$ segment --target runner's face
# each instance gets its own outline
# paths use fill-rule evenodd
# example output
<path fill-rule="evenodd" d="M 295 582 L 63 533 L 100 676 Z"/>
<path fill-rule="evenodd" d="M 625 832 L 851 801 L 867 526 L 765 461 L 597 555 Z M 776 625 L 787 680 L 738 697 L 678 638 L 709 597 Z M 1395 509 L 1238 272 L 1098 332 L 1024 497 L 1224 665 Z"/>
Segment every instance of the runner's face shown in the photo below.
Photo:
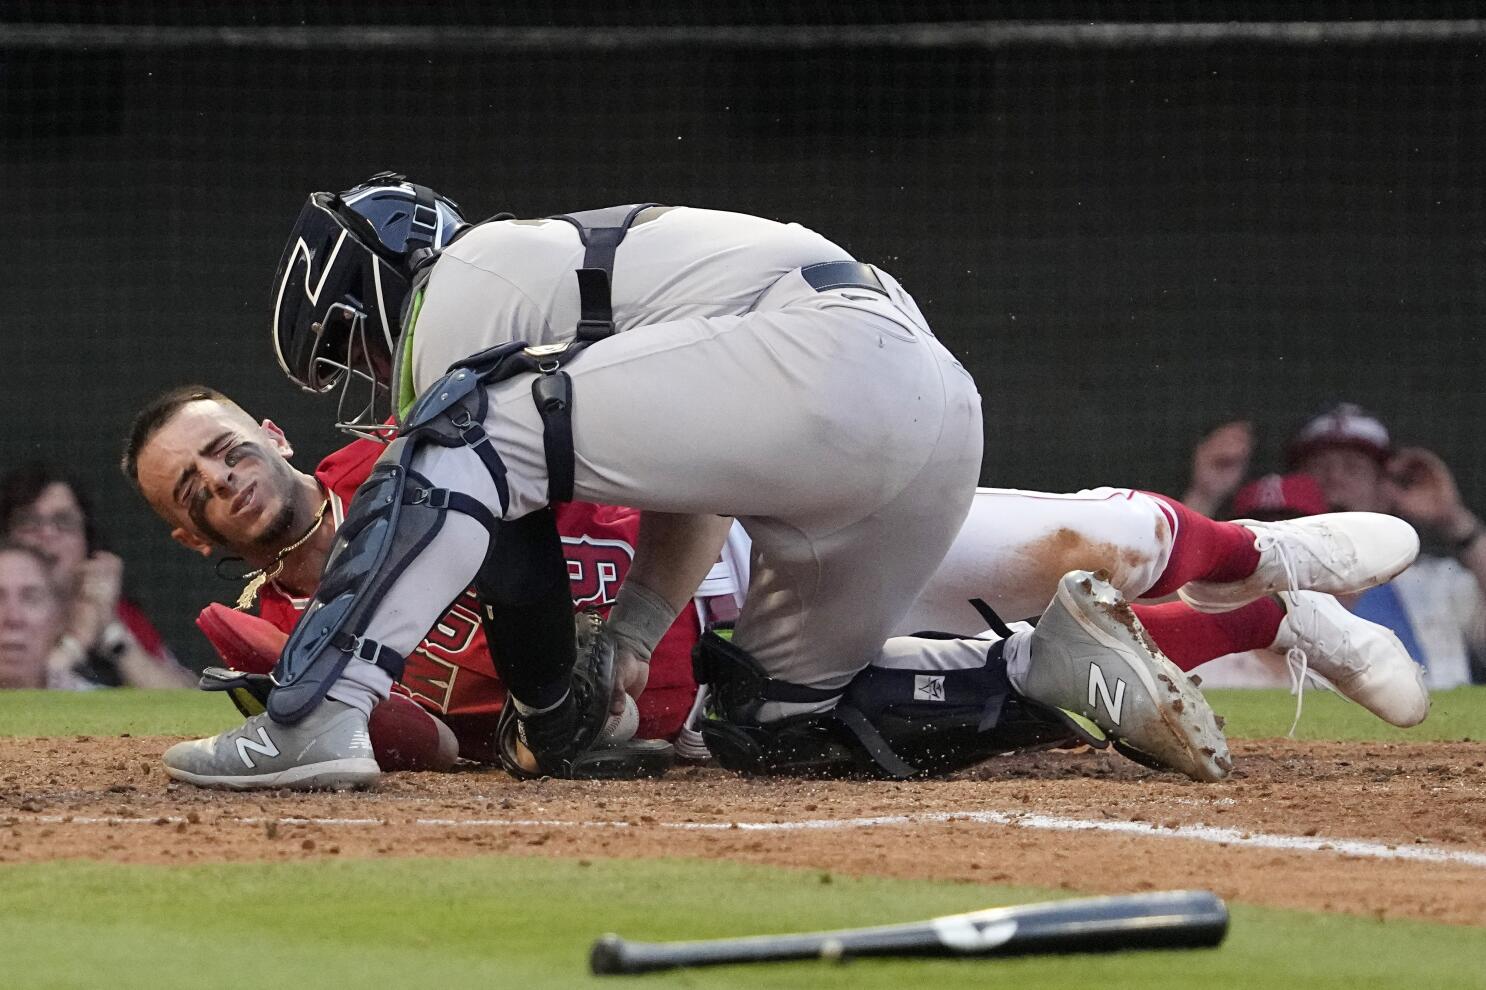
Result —
<path fill-rule="evenodd" d="M 139 489 L 163 519 L 196 539 L 249 558 L 275 552 L 292 539 L 296 508 L 297 474 L 285 458 L 286 443 L 251 420 L 242 410 L 210 400 L 198 400 L 181 407 L 148 441 L 138 456 Z"/>

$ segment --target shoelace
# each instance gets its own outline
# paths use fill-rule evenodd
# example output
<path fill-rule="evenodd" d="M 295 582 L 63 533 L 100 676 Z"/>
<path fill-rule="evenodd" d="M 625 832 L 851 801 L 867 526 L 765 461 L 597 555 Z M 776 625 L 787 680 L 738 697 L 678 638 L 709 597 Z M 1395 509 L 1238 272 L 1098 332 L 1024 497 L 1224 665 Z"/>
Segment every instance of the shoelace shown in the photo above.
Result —
<path fill-rule="evenodd" d="M 1297 700 L 1295 714 L 1286 738 L 1293 738 L 1303 711 L 1303 701 L 1306 677 L 1309 672 L 1309 657 L 1305 650 L 1298 645 L 1286 650 L 1285 658 L 1291 679 L 1291 690 Z M 1294 591 L 1300 588 L 1298 572 L 1286 539 L 1271 532 L 1265 532 L 1256 536 L 1253 547 L 1262 554 L 1272 549 L 1285 575 L 1287 590 Z M 1308 641 L 1319 644 L 1319 640 L 1314 637 L 1307 637 L 1303 631 L 1298 631 L 1298 639 L 1302 642 Z M 1302 538 L 1300 533 L 1292 533 L 1292 539 Z"/>
<path fill-rule="evenodd" d="M 1254 548 L 1261 553 L 1273 549 L 1286 578 L 1288 590 L 1302 590 L 1297 567 L 1293 557 L 1293 548 L 1297 545 L 1303 546 L 1320 565 L 1333 573 L 1338 573 L 1337 563 L 1345 554 L 1344 549 L 1337 541 L 1333 534 L 1323 529 L 1318 532 L 1308 532 L 1297 527 L 1288 529 L 1281 535 L 1266 531 L 1255 535 Z"/>
<path fill-rule="evenodd" d="M 1253 545 L 1260 554 L 1273 550 L 1285 575 L 1286 581 L 1286 590 L 1300 590 L 1300 585 L 1297 570 L 1289 546 L 1283 537 L 1268 532 L 1257 535 Z"/>
<path fill-rule="evenodd" d="M 1285 657 L 1291 680 L 1291 689 L 1297 700 L 1294 718 L 1287 732 L 1287 738 L 1293 738 L 1302 714 L 1305 679 L 1309 671 L 1307 654 L 1304 649 L 1296 646 L 1286 650 Z"/>
<path fill-rule="evenodd" d="M 1286 737 L 1293 738 L 1302 714 L 1306 676 L 1321 676 L 1310 673 L 1309 656 L 1302 644 L 1308 643 L 1321 656 L 1333 657 L 1346 654 L 1350 646 L 1350 632 L 1343 632 L 1339 649 L 1327 651 L 1320 637 L 1320 614 L 1314 613 L 1310 632 L 1297 628 L 1297 644 L 1286 650 L 1285 657 L 1291 680 L 1291 689 L 1297 700 L 1295 715 Z"/>

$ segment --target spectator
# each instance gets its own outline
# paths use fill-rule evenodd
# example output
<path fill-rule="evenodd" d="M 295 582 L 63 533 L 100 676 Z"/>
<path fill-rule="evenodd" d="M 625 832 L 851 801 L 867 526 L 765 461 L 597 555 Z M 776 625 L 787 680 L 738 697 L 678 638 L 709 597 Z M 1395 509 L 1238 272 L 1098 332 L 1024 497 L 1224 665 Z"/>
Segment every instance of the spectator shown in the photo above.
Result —
<path fill-rule="evenodd" d="M 1284 492 L 1279 504 L 1266 503 L 1276 497 L 1273 480 L 1261 479 L 1238 493 L 1230 517 L 1267 518 L 1258 509 L 1304 515 L 1326 510 L 1387 512 L 1406 519 L 1437 545 L 1447 548 L 1453 556 L 1423 553 L 1409 569 L 1388 584 L 1367 591 L 1346 604 L 1355 614 L 1391 629 L 1426 672 L 1427 685 L 1436 691 L 1483 679 L 1481 665 L 1486 649 L 1486 528 L 1464 502 L 1449 468 L 1437 454 L 1421 448 L 1394 449 L 1388 429 L 1376 416 L 1346 402 L 1308 420 L 1292 437 L 1285 452 L 1288 469 L 1314 479 L 1317 489 L 1296 488 L 1298 474 L 1283 475 Z M 1253 445 L 1252 427 L 1244 421 L 1223 424 L 1203 438 L 1193 451 L 1192 477 L 1184 503 L 1214 516 L 1247 472 Z"/>
<path fill-rule="evenodd" d="M 122 595 L 123 561 L 100 547 L 96 520 L 89 500 L 78 486 L 39 463 L 12 471 L 0 479 L 0 531 L 7 540 L 32 548 L 50 564 L 52 583 L 62 596 L 63 627 L 46 660 L 54 682 L 66 683 L 73 676 L 98 686 L 188 687 L 192 678 L 179 667 L 157 631 L 137 606 Z"/>
<path fill-rule="evenodd" d="M 1394 449 L 1387 427 L 1376 417 L 1349 403 L 1334 407 L 1305 423 L 1291 440 L 1286 452 L 1287 464 L 1316 478 L 1331 507 L 1339 510 L 1386 511 L 1408 520 L 1427 538 L 1448 549 L 1450 556 L 1426 553 L 1394 581 L 1363 593 L 1350 607 L 1356 614 L 1392 629 L 1426 670 L 1426 681 L 1433 690 L 1467 684 L 1486 644 L 1486 526 L 1464 503 L 1450 469 L 1436 453 L 1420 448 Z"/>
<path fill-rule="evenodd" d="M 1211 518 L 1221 518 L 1220 510 L 1248 473 L 1253 449 L 1253 427 L 1248 421 L 1232 421 L 1219 426 L 1205 436 L 1194 448 L 1189 486 L 1181 501 L 1190 508 Z"/>
<path fill-rule="evenodd" d="M 1234 518 L 1252 519 L 1262 521 L 1276 521 L 1329 512 L 1329 505 L 1319 484 L 1314 478 L 1305 474 L 1295 473 L 1287 475 L 1274 474 L 1266 475 L 1245 485 L 1234 494 L 1230 515 Z"/>
<path fill-rule="evenodd" d="M 0 689 L 44 688 L 49 686 L 47 658 L 62 633 L 63 619 L 62 602 L 52 581 L 47 559 L 31 547 L 13 543 L 0 543 Z"/>

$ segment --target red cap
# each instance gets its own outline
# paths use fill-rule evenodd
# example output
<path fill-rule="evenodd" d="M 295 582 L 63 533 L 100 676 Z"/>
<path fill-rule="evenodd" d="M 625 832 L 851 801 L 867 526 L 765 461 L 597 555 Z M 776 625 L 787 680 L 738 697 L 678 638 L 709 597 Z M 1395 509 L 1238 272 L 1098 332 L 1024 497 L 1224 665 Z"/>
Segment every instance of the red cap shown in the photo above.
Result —
<path fill-rule="evenodd" d="M 1391 451 L 1391 439 L 1387 429 L 1381 420 L 1352 403 L 1343 403 L 1313 418 L 1303 425 L 1291 439 L 1286 450 L 1286 465 L 1293 470 L 1310 454 L 1317 450 L 1332 447 L 1345 447 L 1360 450 L 1371 455 L 1380 462 L 1386 461 Z"/>
<path fill-rule="evenodd" d="M 1307 474 L 1269 474 L 1241 487 L 1233 498 L 1232 513 L 1235 517 L 1271 520 L 1324 513 L 1328 511 L 1329 506 L 1318 483 Z"/>

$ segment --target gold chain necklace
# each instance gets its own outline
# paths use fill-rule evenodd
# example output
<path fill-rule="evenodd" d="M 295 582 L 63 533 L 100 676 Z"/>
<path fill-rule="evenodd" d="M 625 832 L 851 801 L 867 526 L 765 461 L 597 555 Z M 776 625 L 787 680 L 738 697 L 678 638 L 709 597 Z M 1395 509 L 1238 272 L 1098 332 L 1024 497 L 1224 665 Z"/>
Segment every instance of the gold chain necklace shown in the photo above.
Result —
<path fill-rule="evenodd" d="M 317 531 L 330 504 L 328 497 L 321 504 L 310 527 L 298 540 L 277 552 L 272 562 L 264 568 L 250 572 L 243 577 L 247 582 L 238 598 L 235 608 L 240 611 L 250 608 L 254 603 L 263 585 L 274 579 L 282 572 L 285 557 L 306 543 Z"/>

